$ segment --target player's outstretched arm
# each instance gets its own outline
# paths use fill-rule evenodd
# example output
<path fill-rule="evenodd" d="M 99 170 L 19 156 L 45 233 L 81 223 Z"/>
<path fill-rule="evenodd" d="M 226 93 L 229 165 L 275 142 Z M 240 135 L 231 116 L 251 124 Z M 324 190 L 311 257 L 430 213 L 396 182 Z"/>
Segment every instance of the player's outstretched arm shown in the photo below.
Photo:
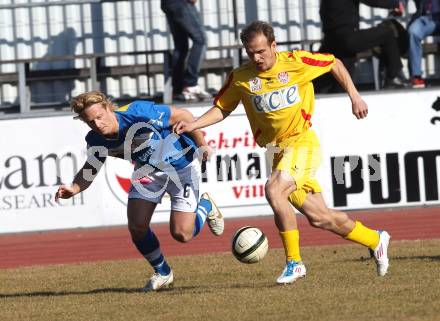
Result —
<path fill-rule="evenodd" d="M 177 108 L 173 106 L 170 106 L 171 112 L 169 123 L 170 126 L 174 126 L 177 122 L 182 121 L 187 122 L 189 123 L 194 121 L 195 120 L 193 115 L 189 110 L 182 108 Z M 188 133 L 194 140 L 198 147 L 206 146 L 206 142 L 204 138 L 203 133 L 199 130 L 196 129 Z"/>
<path fill-rule="evenodd" d="M 368 113 L 368 107 L 361 97 L 354 84 L 350 75 L 345 67 L 342 62 L 338 59 L 336 59 L 336 63 L 332 68 L 331 72 L 335 78 L 348 94 L 351 100 L 352 104 L 352 111 L 354 115 L 355 115 L 357 119 L 361 119 L 366 117 Z"/>
<path fill-rule="evenodd" d="M 88 188 L 91 184 L 99 171 L 100 167 L 98 168 L 94 167 L 86 161 L 82 168 L 78 172 L 75 177 L 71 185 L 61 185 L 55 194 L 55 201 L 57 201 L 61 198 L 66 199 L 70 198 Z"/>
<path fill-rule="evenodd" d="M 197 146 L 201 148 L 200 150 L 203 160 L 207 160 L 212 153 L 212 149 L 207 145 L 205 138 L 203 134 L 198 128 L 188 133 L 194 140 Z M 170 105 L 171 111 L 171 115 L 169 123 L 173 127 L 178 121 L 184 121 L 189 123 L 195 121 L 194 117 L 191 112 L 183 108 L 176 108 Z"/>
<path fill-rule="evenodd" d="M 205 113 L 194 121 L 190 122 L 184 121 L 180 121 L 176 122 L 173 126 L 173 131 L 178 134 L 186 132 L 190 132 L 194 130 L 206 127 L 221 121 L 226 118 L 230 114 L 223 111 L 219 108 L 214 106 Z"/>

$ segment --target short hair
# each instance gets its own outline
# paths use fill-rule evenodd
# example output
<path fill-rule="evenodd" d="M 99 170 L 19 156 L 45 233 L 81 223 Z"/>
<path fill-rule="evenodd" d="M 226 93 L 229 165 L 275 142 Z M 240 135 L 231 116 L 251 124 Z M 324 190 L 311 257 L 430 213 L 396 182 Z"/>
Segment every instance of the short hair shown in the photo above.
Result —
<path fill-rule="evenodd" d="M 267 38 L 268 44 L 271 44 L 274 40 L 275 42 L 275 37 L 273 28 L 269 23 L 262 21 L 258 21 L 258 20 L 250 23 L 246 26 L 242 30 L 240 34 L 240 38 L 243 44 L 244 45 L 245 45 L 251 41 L 257 34 L 262 34 Z"/>
<path fill-rule="evenodd" d="M 92 92 L 87 92 L 79 95 L 73 98 L 70 105 L 72 111 L 78 114 L 80 114 L 86 109 L 92 105 L 99 103 L 101 103 L 104 108 L 109 107 L 112 109 L 114 109 L 112 101 L 104 94 L 98 91 L 90 91 Z"/>

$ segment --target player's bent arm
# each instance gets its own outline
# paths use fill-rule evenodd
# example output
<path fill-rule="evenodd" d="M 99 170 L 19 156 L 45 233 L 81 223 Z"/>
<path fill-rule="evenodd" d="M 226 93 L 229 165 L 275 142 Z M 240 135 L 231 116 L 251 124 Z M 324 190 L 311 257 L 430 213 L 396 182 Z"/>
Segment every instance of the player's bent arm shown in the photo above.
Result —
<path fill-rule="evenodd" d="M 169 125 L 172 126 L 177 122 L 179 121 L 183 121 L 190 122 L 194 120 L 194 117 L 191 112 L 184 108 L 177 108 L 173 106 L 169 106 L 170 108 L 171 113 L 170 114 Z"/>
<path fill-rule="evenodd" d="M 225 119 L 230 113 L 226 112 L 222 110 L 218 107 L 217 106 L 213 106 L 205 113 L 200 117 L 196 119 L 194 123 L 194 127 L 198 129 L 206 127 L 219 122 Z"/>
<path fill-rule="evenodd" d="M 339 59 L 335 58 L 336 62 L 331 71 L 331 72 L 335 78 L 338 82 L 348 94 L 352 100 L 355 99 L 359 98 L 360 100 L 360 96 L 354 84 L 350 75 L 347 70 L 343 64 Z"/>
<path fill-rule="evenodd" d="M 185 109 L 180 109 L 173 106 L 170 106 L 171 112 L 170 120 L 169 121 L 169 125 L 171 126 L 175 125 L 178 121 L 192 122 L 194 121 L 194 117 L 192 113 L 189 111 Z M 194 140 L 197 146 L 199 147 L 206 146 L 206 141 L 203 134 L 200 130 L 196 129 L 188 133 Z"/>
<path fill-rule="evenodd" d="M 91 184 L 101 168 L 103 163 L 99 163 L 101 164 L 96 166 L 91 165 L 87 160 L 82 168 L 78 172 L 75 176 L 73 181 L 71 185 L 61 185 L 58 189 L 55 195 L 55 201 L 58 201 L 59 198 L 67 199 L 72 197 L 77 194 L 87 189 Z"/>
<path fill-rule="evenodd" d="M 198 129 L 206 127 L 221 121 L 225 119 L 229 114 L 229 113 L 222 110 L 216 106 L 213 106 L 205 113 L 194 121 L 190 122 L 180 121 L 176 123 L 173 127 L 173 131 L 179 134 L 185 132 L 189 132 Z"/>
<path fill-rule="evenodd" d="M 197 129 L 188 133 L 188 135 L 189 135 L 193 138 L 195 142 L 198 147 L 206 146 L 207 144 L 203 134 L 201 130 Z"/>
<path fill-rule="evenodd" d="M 351 77 L 347 70 L 343 64 L 339 59 L 335 58 L 336 62 L 332 68 L 331 71 L 332 74 L 345 91 L 346 91 L 350 98 L 352 103 L 352 110 L 354 115 L 359 119 L 366 117 L 368 113 L 368 107 L 361 97 L 355 86 Z"/>

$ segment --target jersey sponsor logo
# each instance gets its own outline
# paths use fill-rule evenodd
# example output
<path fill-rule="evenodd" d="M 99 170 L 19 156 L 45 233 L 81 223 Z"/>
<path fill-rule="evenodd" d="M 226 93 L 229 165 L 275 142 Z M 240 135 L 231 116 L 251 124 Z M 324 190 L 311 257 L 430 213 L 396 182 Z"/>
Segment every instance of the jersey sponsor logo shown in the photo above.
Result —
<path fill-rule="evenodd" d="M 250 97 L 252 104 L 254 108 L 257 112 L 270 112 L 283 109 L 291 106 L 300 102 L 300 98 L 297 84 L 269 92 L 259 95 L 251 95 Z"/>
<path fill-rule="evenodd" d="M 258 91 L 262 89 L 262 82 L 260 78 L 256 77 L 254 78 L 253 78 L 249 81 L 250 91 L 253 92 Z"/>
<path fill-rule="evenodd" d="M 280 83 L 284 85 L 288 83 L 289 81 L 289 77 L 288 72 L 281 72 L 279 73 L 278 74 L 278 79 Z"/>

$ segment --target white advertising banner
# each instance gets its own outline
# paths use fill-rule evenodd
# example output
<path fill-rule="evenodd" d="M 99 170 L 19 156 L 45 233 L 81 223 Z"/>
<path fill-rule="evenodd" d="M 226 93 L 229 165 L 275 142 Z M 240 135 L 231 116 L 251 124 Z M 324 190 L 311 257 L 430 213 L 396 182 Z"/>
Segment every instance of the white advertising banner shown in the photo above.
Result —
<path fill-rule="evenodd" d="M 420 91 L 410 91 L 365 95 L 364 100 L 369 104 L 369 114 L 365 120 L 357 120 L 351 113 L 351 104 L 349 99 L 345 97 L 318 99 L 314 118 L 314 124 L 321 141 L 323 159 L 318 178 L 322 184 L 325 197 L 330 206 L 343 209 L 359 209 L 404 206 L 416 206 L 428 204 L 439 204 L 439 185 L 438 172 L 440 161 L 440 145 L 439 141 L 440 125 L 440 107 L 439 92 L 434 90 Z"/>
<path fill-rule="evenodd" d="M 66 228 L 103 225 L 99 199 L 100 195 L 99 186 L 94 186 L 88 192 L 68 200 L 62 200 L 59 204 L 55 203 L 53 196 L 59 184 L 71 182 L 74 175 L 82 165 L 85 156 L 84 137 L 87 129 L 78 121 L 73 121 L 71 117 L 55 117 L 51 118 L 39 118 L 20 120 L 6 120 L 0 122 L 0 132 L 2 151 L 0 155 L 0 232 L 8 232 Z"/>
<path fill-rule="evenodd" d="M 321 141 L 322 161 L 317 177 L 323 188 L 323 194 L 329 206 L 341 209 L 358 209 L 439 204 L 439 185 L 438 172 L 440 161 L 439 133 L 440 129 L 440 112 L 432 108 L 438 93 L 432 90 L 366 94 L 363 99 L 369 104 L 369 116 L 363 120 L 358 120 L 352 115 L 350 100 L 345 96 L 318 98 L 312 124 Z M 126 224 L 127 193 L 133 168 L 129 162 L 109 157 L 101 172 L 88 190 L 70 200 L 62 200 L 60 205 L 54 202 L 53 196 L 59 184 L 69 184 L 84 162 L 86 149 L 84 137 L 88 130 L 87 126 L 79 121 L 74 121 L 71 116 L 0 121 L 0 132 L 2 151 L 0 155 L 0 233 Z M 217 151 L 207 163 L 202 179 L 201 192 L 210 191 L 226 217 L 237 217 L 272 214 L 264 195 L 264 185 L 271 170 L 271 161 L 265 157 L 265 151 L 255 145 L 243 108 L 239 107 L 224 121 L 204 130 L 207 143 Z M 153 218 L 154 222 L 167 221 L 169 217 L 169 198 L 164 198 Z M 197 116 L 207 110 L 208 107 L 190 109 Z"/>

